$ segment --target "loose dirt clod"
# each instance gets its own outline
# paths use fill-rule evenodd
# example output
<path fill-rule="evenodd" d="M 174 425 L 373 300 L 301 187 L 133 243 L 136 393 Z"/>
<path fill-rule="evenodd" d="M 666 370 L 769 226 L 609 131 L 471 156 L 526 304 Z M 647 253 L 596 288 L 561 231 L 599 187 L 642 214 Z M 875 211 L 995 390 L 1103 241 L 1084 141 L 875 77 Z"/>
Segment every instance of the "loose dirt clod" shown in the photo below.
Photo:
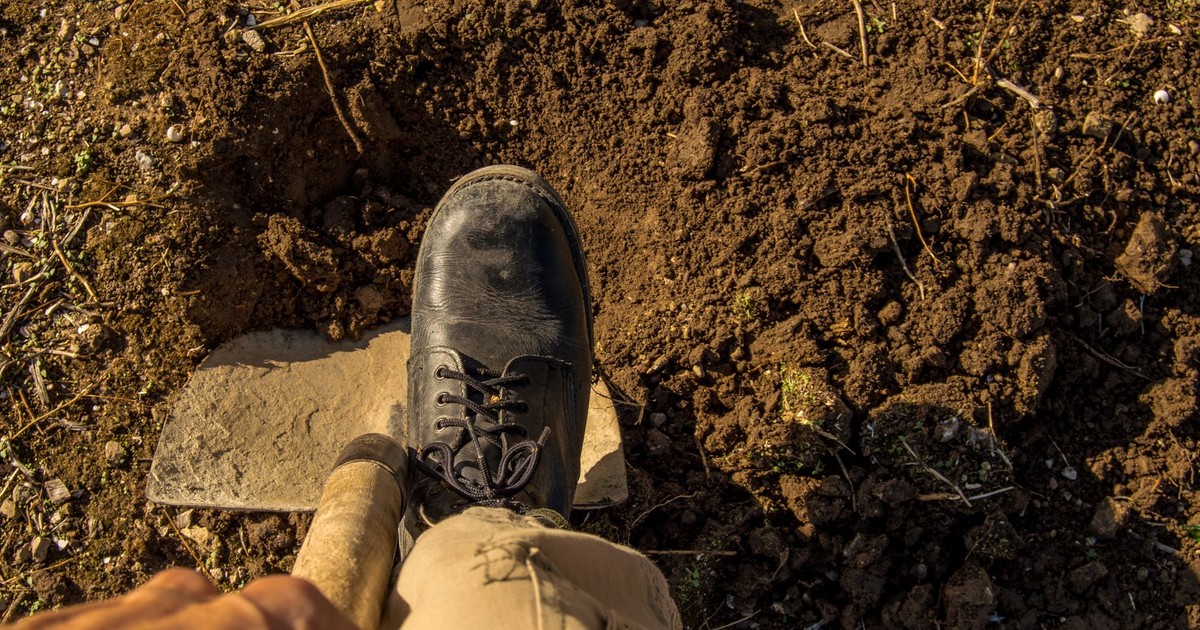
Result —
<path fill-rule="evenodd" d="M 1117 267 L 1136 289 L 1145 294 L 1153 294 L 1164 287 L 1178 259 L 1178 245 L 1175 236 L 1160 214 L 1148 210 L 1141 215 L 1122 253 L 1115 261 Z"/>

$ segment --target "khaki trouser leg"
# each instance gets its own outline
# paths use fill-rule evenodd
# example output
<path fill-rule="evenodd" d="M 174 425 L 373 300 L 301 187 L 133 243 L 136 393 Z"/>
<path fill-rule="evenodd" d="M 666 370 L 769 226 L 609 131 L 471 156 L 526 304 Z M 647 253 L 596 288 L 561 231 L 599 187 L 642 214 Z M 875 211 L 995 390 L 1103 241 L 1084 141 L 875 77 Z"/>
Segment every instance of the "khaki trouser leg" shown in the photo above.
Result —
<path fill-rule="evenodd" d="M 403 619 L 403 630 L 487 628 L 553 629 L 598 628 L 680 628 L 680 618 L 663 575 L 651 561 L 635 551 L 588 534 L 546 528 L 534 519 L 496 508 L 471 508 L 436 525 L 421 536 L 399 573 L 388 616 L 395 620 Z"/>

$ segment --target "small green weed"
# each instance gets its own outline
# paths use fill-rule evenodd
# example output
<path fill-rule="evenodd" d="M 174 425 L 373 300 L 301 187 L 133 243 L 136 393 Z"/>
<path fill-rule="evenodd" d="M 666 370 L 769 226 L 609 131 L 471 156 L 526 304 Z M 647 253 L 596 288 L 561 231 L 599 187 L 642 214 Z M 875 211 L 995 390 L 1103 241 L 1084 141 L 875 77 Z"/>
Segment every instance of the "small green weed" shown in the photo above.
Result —
<path fill-rule="evenodd" d="M 733 307 L 734 314 L 740 319 L 747 322 L 752 321 L 758 318 L 762 315 L 763 309 L 762 303 L 754 294 L 749 291 L 742 291 L 735 295 Z"/>
<path fill-rule="evenodd" d="M 92 155 L 88 149 L 84 149 L 74 155 L 74 161 L 77 174 L 84 174 L 90 169 L 93 159 Z"/>
<path fill-rule="evenodd" d="M 885 21 L 877 17 L 873 17 L 871 23 L 866 25 L 866 29 L 868 33 L 877 34 L 882 34 L 886 32 L 888 25 Z"/>
<path fill-rule="evenodd" d="M 819 418 L 819 415 L 808 412 L 821 402 L 815 390 L 812 386 L 811 377 L 807 374 L 789 366 L 780 365 L 780 385 L 781 389 L 780 408 L 780 415 L 782 419 L 796 420 L 806 424 L 812 423 L 814 417 Z"/>
<path fill-rule="evenodd" d="M 1200 541 L 1200 525 L 1184 525 L 1184 530 L 1188 537 L 1194 541 Z"/>

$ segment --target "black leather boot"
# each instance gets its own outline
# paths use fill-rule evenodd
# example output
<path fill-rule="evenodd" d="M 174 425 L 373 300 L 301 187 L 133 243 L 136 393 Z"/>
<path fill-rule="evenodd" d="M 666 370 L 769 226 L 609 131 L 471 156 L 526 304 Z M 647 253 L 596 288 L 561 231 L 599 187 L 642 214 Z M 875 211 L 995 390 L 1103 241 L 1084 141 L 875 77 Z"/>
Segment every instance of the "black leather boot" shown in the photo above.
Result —
<path fill-rule="evenodd" d="M 408 439 L 417 461 L 413 503 L 429 523 L 470 505 L 502 506 L 520 511 L 547 508 L 567 517 L 577 483 L 589 396 L 593 355 L 591 310 L 585 260 L 575 224 L 556 192 L 539 175 L 518 167 L 492 165 L 462 177 L 440 201 L 428 225 L 420 247 L 414 284 L 409 389 Z"/>

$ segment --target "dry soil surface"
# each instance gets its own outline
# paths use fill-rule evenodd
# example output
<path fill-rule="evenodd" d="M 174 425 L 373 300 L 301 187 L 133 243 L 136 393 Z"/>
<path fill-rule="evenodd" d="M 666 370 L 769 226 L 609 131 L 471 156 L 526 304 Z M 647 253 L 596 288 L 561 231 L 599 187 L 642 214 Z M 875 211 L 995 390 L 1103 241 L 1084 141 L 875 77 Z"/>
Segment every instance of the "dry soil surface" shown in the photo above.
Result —
<path fill-rule="evenodd" d="M 291 565 L 308 517 L 165 509 L 148 503 L 142 490 L 165 404 L 210 349 L 242 332 L 284 326 L 352 337 L 408 311 L 414 253 L 432 206 L 455 178 L 485 163 L 515 163 L 539 170 L 560 190 L 581 226 L 595 292 L 598 366 L 622 392 L 632 499 L 622 507 L 578 516 L 577 526 L 643 549 L 665 570 L 690 627 L 1173 628 L 1200 626 L 1200 504 L 1195 500 L 1200 360 L 1200 285 L 1193 256 L 1200 243 L 1200 9 L 1195 0 L 931 0 L 863 2 L 861 23 L 852 1 L 535 0 L 342 3 L 303 22 L 270 23 L 301 6 L 264 0 L 5 0 L 0 6 L 0 248 L 4 269 L 0 300 L 0 612 L 4 618 L 126 591 L 166 565 L 199 566 L 225 589 Z"/>

